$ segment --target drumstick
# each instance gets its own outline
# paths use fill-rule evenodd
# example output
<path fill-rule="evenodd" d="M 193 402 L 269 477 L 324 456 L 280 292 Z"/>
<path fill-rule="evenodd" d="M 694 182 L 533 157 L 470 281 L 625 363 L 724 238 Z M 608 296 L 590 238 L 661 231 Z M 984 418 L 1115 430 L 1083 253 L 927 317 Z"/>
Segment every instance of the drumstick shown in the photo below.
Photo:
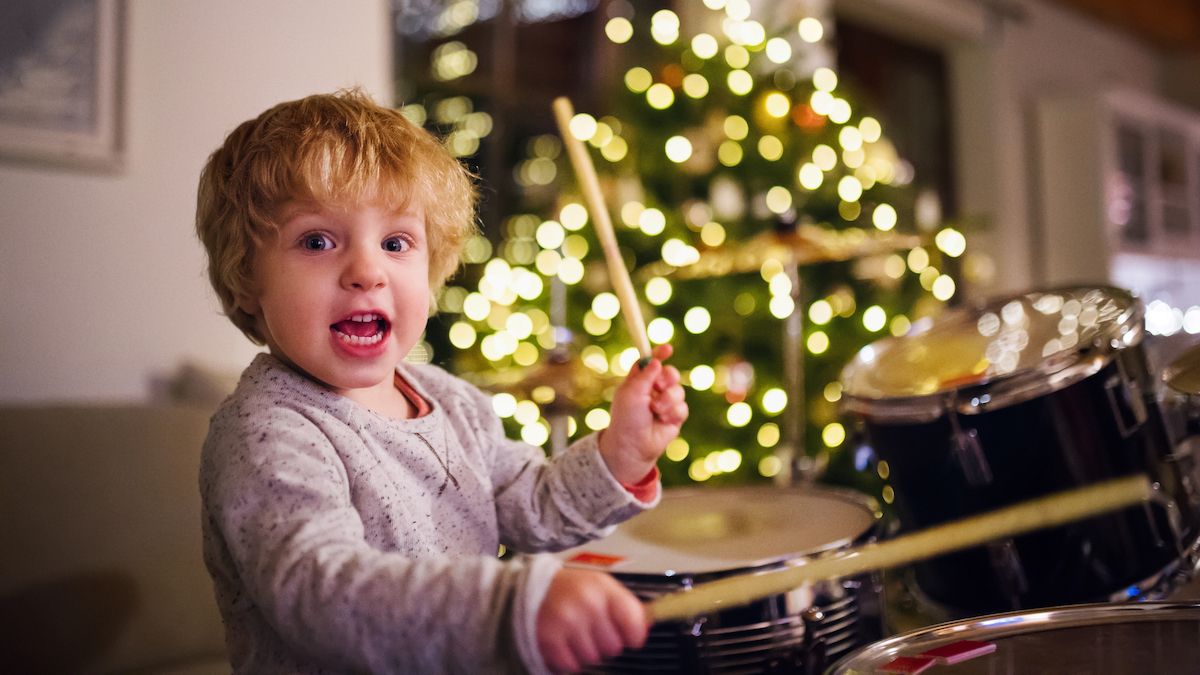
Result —
<path fill-rule="evenodd" d="M 787 568 L 751 575 L 735 576 L 697 585 L 688 590 L 661 596 L 645 604 L 651 622 L 697 616 L 792 590 L 807 582 L 844 577 L 870 570 L 885 569 L 996 540 L 1093 516 L 1149 500 L 1152 490 L 1147 478 L 1139 475 L 1108 481 L 1039 498 L 991 512 L 950 522 L 884 542 L 872 543 L 831 556 L 808 561 Z"/>
<path fill-rule="evenodd" d="M 651 357 L 651 349 L 640 307 L 635 294 L 630 277 L 619 250 L 609 213 L 604 201 L 596 172 L 587 149 L 582 142 L 570 132 L 569 124 L 574 115 L 573 105 L 567 97 L 558 97 L 553 102 L 553 111 L 571 162 L 594 222 L 598 238 L 602 246 L 613 288 L 619 300 L 623 317 L 628 330 L 642 358 Z"/>

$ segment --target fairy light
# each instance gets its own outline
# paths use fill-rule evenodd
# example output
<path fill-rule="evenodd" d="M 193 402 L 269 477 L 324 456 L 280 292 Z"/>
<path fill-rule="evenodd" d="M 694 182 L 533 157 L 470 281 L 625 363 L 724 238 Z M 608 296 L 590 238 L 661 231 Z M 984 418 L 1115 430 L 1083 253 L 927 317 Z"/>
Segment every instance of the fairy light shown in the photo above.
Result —
<path fill-rule="evenodd" d="M 882 136 L 882 128 L 878 120 L 872 117 L 868 116 L 861 119 L 858 126 L 865 142 L 872 143 L 879 141 Z"/>
<path fill-rule="evenodd" d="M 726 413 L 726 418 L 730 425 L 738 428 L 746 426 L 752 418 L 753 412 L 749 404 L 743 401 L 739 401 L 729 406 Z"/>
<path fill-rule="evenodd" d="M 662 244 L 661 251 L 662 259 L 669 264 L 677 267 L 681 267 L 698 262 L 700 255 L 698 250 L 694 247 L 677 238 L 671 238 Z"/>
<path fill-rule="evenodd" d="M 585 269 L 582 263 L 579 259 L 569 257 L 564 257 L 561 261 L 558 267 L 557 274 L 558 278 L 568 285 L 573 285 L 579 283 L 583 278 Z"/>
<path fill-rule="evenodd" d="M 861 132 L 856 127 L 847 126 L 840 129 L 838 137 L 839 143 L 844 150 L 859 150 L 862 146 L 863 140 Z"/>
<path fill-rule="evenodd" d="M 451 327 L 448 332 L 448 337 L 452 345 L 459 349 L 466 349 L 472 346 L 475 342 L 477 334 L 473 326 L 465 322 L 457 321 Z"/>
<path fill-rule="evenodd" d="M 888 278 L 895 279 L 900 279 L 908 269 L 904 258 L 897 254 L 891 254 L 884 260 L 883 269 L 884 273 Z"/>
<path fill-rule="evenodd" d="M 866 329 L 871 332 L 878 332 L 886 326 L 887 319 L 886 311 L 878 305 L 872 305 L 863 312 L 862 319 L 863 324 Z"/>
<path fill-rule="evenodd" d="M 709 82 L 704 76 L 697 73 L 690 73 L 683 78 L 682 84 L 682 88 L 685 94 L 691 98 L 696 99 L 700 99 L 707 95 L 710 89 Z"/>
<path fill-rule="evenodd" d="M 623 17 L 614 17 L 607 22 L 605 26 L 605 32 L 607 37 L 615 44 L 624 44 L 632 38 L 633 32 L 633 27 L 631 22 L 627 19 Z"/>
<path fill-rule="evenodd" d="M 461 78 L 474 72 L 478 64 L 478 56 L 463 43 L 458 41 L 451 41 L 439 46 L 432 52 L 430 60 L 433 77 L 440 81 L 449 81 Z"/>
<path fill-rule="evenodd" d="M 766 203 L 769 210 L 777 214 L 782 214 L 786 212 L 791 208 L 793 201 L 791 191 L 784 187 L 780 186 L 774 186 L 768 190 L 766 197 Z"/>
<path fill-rule="evenodd" d="M 399 112 L 416 126 L 424 126 L 427 120 L 427 111 L 424 105 L 418 104 L 409 104 L 402 107 Z"/>
<path fill-rule="evenodd" d="M 932 292 L 934 283 L 943 275 L 934 267 L 930 266 L 921 271 L 919 278 L 920 285 L 927 291 Z"/>
<path fill-rule="evenodd" d="M 909 331 L 911 327 L 911 321 L 905 315 L 897 315 L 891 320 L 889 327 L 889 331 L 893 336 L 898 337 L 906 335 Z"/>
<path fill-rule="evenodd" d="M 469 318 L 476 321 L 482 321 L 487 318 L 491 310 L 491 302 L 479 292 L 472 292 L 467 295 L 463 302 L 463 313 Z"/>
<path fill-rule="evenodd" d="M 668 302 L 674 289 L 669 281 L 662 277 L 654 277 L 647 281 L 645 288 L 645 295 L 648 301 L 653 305 L 660 306 Z"/>
<path fill-rule="evenodd" d="M 840 423 L 836 422 L 832 422 L 824 427 L 822 431 L 822 440 L 827 447 L 834 448 L 838 447 L 845 441 L 846 435 L 844 426 Z"/>
<path fill-rule="evenodd" d="M 822 394 L 825 400 L 831 403 L 836 403 L 841 400 L 842 394 L 842 386 L 839 381 L 829 382 L 823 389 Z"/>
<path fill-rule="evenodd" d="M 693 53 L 700 58 L 706 60 L 710 59 L 718 54 L 719 48 L 719 44 L 715 37 L 707 33 L 699 33 L 693 37 L 690 44 Z"/>
<path fill-rule="evenodd" d="M 653 108 L 659 110 L 664 110 L 670 107 L 674 102 L 674 92 L 669 86 L 663 83 L 655 83 L 646 90 L 646 96 L 648 104 Z"/>
<path fill-rule="evenodd" d="M 693 461 L 689 467 L 688 476 L 694 481 L 699 482 L 703 482 L 707 480 L 711 477 L 712 473 L 706 469 L 703 459 L 697 459 Z"/>
<path fill-rule="evenodd" d="M 767 41 L 765 49 L 765 52 L 769 60 L 777 64 L 786 64 L 791 60 L 792 54 L 792 49 L 790 44 L 785 39 L 776 37 Z"/>
<path fill-rule="evenodd" d="M 700 233 L 701 241 L 706 245 L 712 247 L 720 246 L 726 240 L 726 232 L 724 226 L 717 222 L 713 221 L 707 223 L 701 227 Z"/>
<path fill-rule="evenodd" d="M 670 342 L 674 336 L 675 330 L 673 322 L 669 319 L 665 317 L 658 317 L 647 323 L 647 335 L 650 341 L 655 344 L 662 344 Z"/>
<path fill-rule="evenodd" d="M 832 103 L 829 110 L 828 115 L 831 121 L 840 124 L 844 124 L 850 119 L 852 112 L 850 105 L 847 101 L 841 98 L 835 98 Z"/>
<path fill-rule="evenodd" d="M 515 312 L 506 319 L 505 329 L 517 340 L 523 340 L 531 335 L 533 331 L 533 324 L 529 316 L 521 312 Z"/>
<path fill-rule="evenodd" d="M 830 342 L 827 334 L 822 331 L 813 331 L 806 341 L 806 346 L 811 354 L 818 355 L 823 354 L 828 350 Z"/>
<path fill-rule="evenodd" d="M 785 319 L 791 315 L 796 307 L 794 301 L 789 295 L 774 295 L 770 300 L 768 305 L 770 313 L 775 317 L 779 319 Z"/>
<path fill-rule="evenodd" d="M 847 202 L 856 202 L 861 196 L 863 191 L 862 186 L 858 179 L 852 176 L 843 176 L 839 181 L 837 189 L 838 194 L 841 199 Z"/>
<path fill-rule="evenodd" d="M 764 392 L 761 399 L 761 407 L 767 414 L 776 415 L 783 411 L 786 407 L 788 398 L 786 393 L 783 389 L 777 388 L 771 388 Z"/>
<path fill-rule="evenodd" d="M 824 174 L 820 168 L 815 164 L 811 163 L 804 163 L 798 171 L 798 180 L 801 186 L 810 191 L 818 189 L 824 181 Z"/>
<path fill-rule="evenodd" d="M 770 448 L 775 446 L 779 441 L 781 437 L 780 427 L 771 421 L 760 426 L 756 434 L 756 440 L 759 445 L 764 448 Z"/>
<path fill-rule="evenodd" d="M 642 232 L 648 235 L 654 236 L 662 233 L 665 228 L 666 221 L 665 216 L 662 211 L 656 208 L 647 208 L 642 211 L 638 217 L 638 225 Z"/>
<path fill-rule="evenodd" d="M 670 460 L 676 462 L 680 462 L 688 457 L 690 450 L 690 446 L 687 441 L 681 437 L 677 437 L 667 444 L 664 454 Z"/>
<path fill-rule="evenodd" d="M 624 80 L 625 84 L 628 89 L 635 93 L 642 93 L 647 91 L 653 83 L 653 77 L 647 69 L 639 66 L 632 68 L 625 73 Z"/>
<path fill-rule="evenodd" d="M 910 270 L 914 273 L 919 274 L 929 267 L 930 260 L 928 252 L 923 247 L 916 247 L 909 252 L 907 256 L 907 263 Z"/>
<path fill-rule="evenodd" d="M 943 302 L 947 301 L 954 295 L 956 288 L 955 282 L 953 278 L 945 274 L 940 274 L 934 281 L 931 286 L 930 291 L 935 298 Z"/>
<path fill-rule="evenodd" d="M 548 277 L 557 276 L 561 262 L 561 256 L 557 251 L 549 250 L 543 250 L 537 254 L 534 261 L 535 267 L 540 274 Z"/>
<path fill-rule="evenodd" d="M 750 73 L 744 70 L 731 70 L 727 76 L 727 85 L 730 91 L 737 95 L 744 95 L 748 94 L 752 91 L 754 83 L 753 78 Z"/>
<path fill-rule="evenodd" d="M 584 416 L 584 423 L 586 427 L 594 431 L 599 431 L 608 427 L 610 423 L 611 419 L 610 415 L 607 410 L 600 408 L 593 408 Z"/>
<path fill-rule="evenodd" d="M 951 257 L 957 258 L 965 252 L 966 244 L 965 236 L 960 232 L 953 228 L 947 227 L 938 232 L 935 236 L 935 244 L 942 252 Z"/>
<path fill-rule="evenodd" d="M 529 342 L 519 342 L 516 349 L 512 355 L 514 362 L 521 366 L 531 366 L 537 362 L 540 355 L 539 351 L 535 345 Z"/>
<path fill-rule="evenodd" d="M 601 336 L 607 333 L 612 327 L 612 320 L 597 316 L 594 311 L 590 310 L 584 313 L 583 322 L 584 331 L 590 335 L 597 336 Z"/>
<path fill-rule="evenodd" d="M 568 128 L 571 134 L 576 138 L 582 141 L 587 141 L 595 134 L 597 127 L 597 121 L 594 116 L 586 113 L 577 113 L 571 119 L 568 124 Z"/>
<path fill-rule="evenodd" d="M 837 152 L 830 146 L 826 144 L 820 144 L 813 148 L 812 155 L 813 162 L 821 171 L 831 171 L 836 167 L 838 159 Z"/>
<path fill-rule="evenodd" d="M 535 239 L 539 245 L 544 249 L 555 249 L 561 246 L 565 238 L 565 232 L 563 227 L 558 221 L 548 220 L 541 223 L 538 228 L 535 235 Z"/>
<path fill-rule="evenodd" d="M 812 81 L 815 88 L 820 91 L 827 93 L 832 92 L 836 87 L 838 83 L 838 78 L 836 74 L 832 69 L 825 67 L 819 67 L 814 72 L 812 76 Z"/>
<path fill-rule="evenodd" d="M 764 135 L 758 140 L 757 147 L 760 155 L 765 159 L 769 161 L 777 161 L 782 157 L 784 150 L 783 143 L 778 137 L 771 135 Z"/>
<path fill-rule="evenodd" d="M 510 418 L 515 414 L 517 407 L 517 400 L 511 393 L 502 392 L 493 395 L 491 401 L 494 412 L 501 418 Z"/>
<path fill-rule="evenodd" d="M 832 95 L 827 92 L 821 90 L 817 90 L 810 95 L 809 104 L 813 111 L 821 115 L 827 115 L 832 106 L 834 99 Z"/>
<path fill-rule="evenodd" d="M 590 345 L 582 350 L 581 355 L 581 359 L 586 367 L 599 374 L 606 374 L 609 370 L 608 359 L 603 349 L 596 345 Z"/>
<path fill-rule="evenodd" d="M 726 62 L 732 69 L 741 70 L 745 69 L 750 63 L 750 55 L 748 51 L 745 47 L 738 45 L 728 45 L 724 51 L 724 58 Z"/>
<path fill-rule="evenodd" d="M 778 457 L 774 455 L 767 455 L 760 459 L 758 465 L 758 470 L 761 475 L 767 478 L 771 478 L 779 474 L 782 469 L 782 460 Z"/>
<path fill-rule="evenodd" d="M 592 299 L 591 310 L 599 317 L 606 320 L 610 320 L 616 317 L 620 311 L 620 304 L 618 299 L 615 294 L 606 291 L 598 294 Z"/>
<path fill-rule="evenodd" d="M 588 222 L 588 213 L 586 208 L 581 204 L 574 202 L 570 202 L 563 206 L 559 213 L 559 222 L 567 229 L 573 231 L 577 231 L 583 228 Z"/>
<path fill-rule="evenodd" d="M 791 102 L 789 98 L 781 92 L 775 91 L 767 94 L 763 99 L 763 107 L 767 114 L 775 118 L 784 118 L 789 114 L 791 107 Z"/>
<path fill-rule="evenodd" d="M 823 298 L 814 302 L 810 305 L 808 315 L 810 320 L 816 325 L 824 325 L 829 323 L 833 315 L 833 309 L 829 302 Z"/>
<path fill-rule="evenodd" d="M 521 400 L 516 405 L 513 414 L 513 419 L 518 423 L 522 425 L 527 425 L 535 423 L 541 417 L 541 412 L 539 406 L 531 400 Z"/>
<path fill-rule="evenodd" d="M 708 391 L 715 383 L 715 372 L 713 368 L 707 365 L 699 365 L 689 370 L 688 377 L 689 386 L 698 391 Z"/>
<path fill-rule="evenodd" d="M 609 124 L 599 121 L 597 121 L 596 131 L 587 142 L 594 147 L 602 148 L 610 142 L 615 137 L 615 133 L 613 129 Z"/>
<path fill-rule="evenodd" d="M 651 34 L 654 40 L 660 44 L 665 45 L 673 44 L 679 38 L 680 22 L 679 18 L 673 11 L 663 9 L 657 12 L 652 16 L 651 23 Z"/>
<path fill-rule="evenodd" d="M 684 326 L 687 331 L 693 334 L 700 334 L 706 331 L 711 325 L 711 316 L 709 312 L 706 308 L 699 306 L 688 309 L 684 316 Z"/>
<path fill-rule="evenodd" d="M 738 165 L 742 160 L 744 156 L 744 151 L 736 141 L 728 140 L 720 144 L 717 154 L 719 162 L 724 166 L 731 167 Z"/>
<path fill-rule="evenodd" d="M 884 203 L 880 203 L 872 210 L 872 223 L 876 229 L 886 232 L 892 230 L 896 225 L 898 221 L 898 216 L 896 210 L 891 205 Z"/>
<path fill-rule="evenodd" d="M 682 163 L 691 158 L 693 150 L 691 142 L 685 137 L 676 135 L 669 138 L 665 143 L 665 153 L 668 159 L 675 163 Z"/>
<path fill-rule="evenodd" d="M 726 474 L 737 470 L 740 466 L 742 462 L 742 454 L 736 449 L 729 448 L 718 452 L 716 461 L 718 469 Z"/>
<path fill-rule="evenodd" d="M 601 155 L 607 160 L 614 163 L 621 161 L 628 154 L 628 144 L 623 138 L 616 136 L 601 149 Z"/>
<path fill-rule="evenodd" d="M 797 28 L 798 33 L 802 40 L 810 44 L 814 44 L 820 41 L 824 35 L 824 27 L 818 19 L 811 17 L 807 17 L 799 21 Z"/>

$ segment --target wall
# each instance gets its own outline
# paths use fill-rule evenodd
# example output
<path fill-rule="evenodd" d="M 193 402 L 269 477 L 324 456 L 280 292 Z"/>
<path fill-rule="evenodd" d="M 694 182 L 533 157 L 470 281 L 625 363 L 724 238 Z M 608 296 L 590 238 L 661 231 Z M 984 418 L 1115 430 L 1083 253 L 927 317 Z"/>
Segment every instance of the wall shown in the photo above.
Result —
<path fill-rule="evenodd" d="M 1047 94 L 1091 96 L 1114 86 L 1161 94 L 1162 59 L 1152 50 L 1124 34 L 1085 17 L 1036 0 L 1014 0 L 987 4 L 961 0 L 838 0 L 838 10 L 849 17 L 942 49 L 947 55 L 954 101 L 952 113 L 961 214 L 968 224 L 969 250 L 986 253 L 991 260 L 992 274 L 969 288 L 975 295 L 1026 289 L 1044 283 L 1045 267 L 1040 257 L 1044 241 L 1036 217 L 1035 160 L 1033 106 Z"/>
<path fill-rule="evenodd" d="M 247 363 L 256 349 L 218 312 L 219 306 L 204 277 L 203 253 L 193 234 L 195 186 L 202 163 L 235 125 L 281 100 L 358 84 L 383 101 L 390 100 L 392 89 L 389 1 L 297 2 L 290 0 L 130 0 L 126 1 L 125 78 L 126 159 L 123 171 L 109 175 L 0 162 L 0 401 L 91 400 L 133 400 L 146 397 L 153 379 L 165 376 L 186 360 L 234 373 Z"/>

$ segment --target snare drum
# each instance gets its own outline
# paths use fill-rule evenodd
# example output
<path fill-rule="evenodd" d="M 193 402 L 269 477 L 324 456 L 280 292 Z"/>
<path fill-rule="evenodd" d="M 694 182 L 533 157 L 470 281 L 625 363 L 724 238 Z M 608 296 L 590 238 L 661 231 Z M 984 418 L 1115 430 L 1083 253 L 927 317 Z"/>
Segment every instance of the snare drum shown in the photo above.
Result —
<path fill-rule="evenodd" d="M 719 578 L 772 571 L 793 562 L 874 540 L 881 515 L 872 500 L 856 493 L 824 488 L 742 487 L 667 489 L 659 505 L 618 526 L 609 536 L 559 554 L 567 565 L 607 571 L 644 600 Z M 883 635 L 879 581 L 870 575 L 824 582 L 684 622 L 662 622 L 653 626 L 644 648 L 628 651 L 593 671 L 609 673 L 727 673 L 819 672 L 824 664 Z"/>
<path fill-rule="evenodd" d="M 905 529 L 919 529 L 1051 493 L 1133 473 L 1148 473 L 1160 498 L 1158 506 L 1138 507 L 936 558 L 914 566 L 917 586 L 932 601 L 958 615 L 1138 597 L 1156 588 L 1179 565 L 1185 548 L 1196 536 L 1197 518 L 1178 458 L 1172 451 L 1142 348 L 1143 310 L 1139 300 L 1117 288 L 1072 287 L 1032 292 L 994 300 L 977 309 L 951 312 L 906 336 L 881 340 L 864 348 L 843 371 L 843 406 L 861 419 L 868 444 L 873 448 L 894 492 L 896 510 Z"/>
<path fill-rule="evenodd" d="M 917 657 L 929 650 L 968 640 L 994 644 L 995 650 L 948 666 L 938 666 L 926 672 L 948 675 L 1024 675 L 1034 673 L 1141 675 L 1149 673 L 1200 673 L 1200 603 L 1125 603 L 1070 606 L 1043 611 L 992 615 L 938 625 L 883 640 L 857 651 L 826 671 L 827 675 L 872 675 L 899 656 Z"/>

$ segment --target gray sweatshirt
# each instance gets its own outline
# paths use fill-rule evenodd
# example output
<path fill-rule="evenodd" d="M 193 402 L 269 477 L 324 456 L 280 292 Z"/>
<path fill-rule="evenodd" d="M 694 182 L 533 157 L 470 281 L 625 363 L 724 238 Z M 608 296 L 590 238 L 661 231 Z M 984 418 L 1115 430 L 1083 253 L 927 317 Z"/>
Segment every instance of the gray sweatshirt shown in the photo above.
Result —
<path fill-rule="evenodd" d="M 246 369 L 234 394 L 214 414 L 203 451 L 200 472 L 204 558 L 213 581 L 234 671 L 241 673 L 469 673 L 546 671 L 535 639 L 535 616 L 559 561 L 545 554 L 500 561 L 496 556 L 500 543 L 521 552 L 560 550 L 583 543 L 655 503 L 640 503 L 612 477 L 599 453 L 595 434 L 587 436 L 550 462 L 539 448 L 507 439 L 487 395 L 435 366 L 400 365 L 397 372 L 433 408 L 429 414 L 406 421 L 383 417 L 304 378 L 270 355 L 262 354 Z"/>

